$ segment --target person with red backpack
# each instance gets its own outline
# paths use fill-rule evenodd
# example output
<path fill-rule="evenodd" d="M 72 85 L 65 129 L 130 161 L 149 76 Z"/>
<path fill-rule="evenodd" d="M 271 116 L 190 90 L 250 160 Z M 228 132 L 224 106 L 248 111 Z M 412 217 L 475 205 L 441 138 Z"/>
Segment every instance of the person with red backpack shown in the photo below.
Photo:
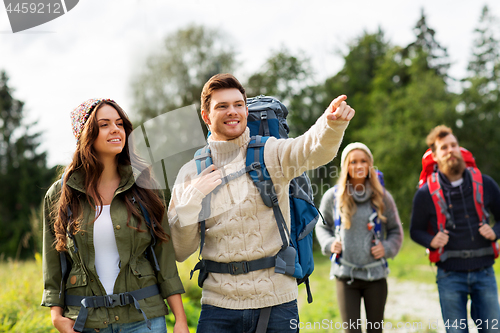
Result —
<path fill-rule="evenodd" d="M 490 177 L 479 172 L 469 152 L 460 148 L 457 139 L 450 128 L 440 125 L 431 130 L 426 140 L 431 152 L 424 156 L 423 162 L 424 168 L 421 185 L 414 198 L 410 230 L 410 236 L 414 241 L 428 249 L 431 261 L 437 264 L 437 281 L 444 326 L 447 332 L 468 332 L 468 328 L 472 321 L 482 332 L 498 332 L 500 325 L 500 310 L 496 280 L 492 266 L 498 253 L 496 243 L 497 237 L 500 233 L 500 223 L 496 223 L 492 228 L 489 224 L 489 211 L 493 214 L 495 221 L 500 221 L 500 189 L 496 182 Z M 427 162 L 431 158 L 436 164 L 435 169 L 426 176 Z M 467 318 L 467 303 L 469 296 L 471 300 L 471 322 Z M 469 162 L 467 167 L 464 156 Z"/>

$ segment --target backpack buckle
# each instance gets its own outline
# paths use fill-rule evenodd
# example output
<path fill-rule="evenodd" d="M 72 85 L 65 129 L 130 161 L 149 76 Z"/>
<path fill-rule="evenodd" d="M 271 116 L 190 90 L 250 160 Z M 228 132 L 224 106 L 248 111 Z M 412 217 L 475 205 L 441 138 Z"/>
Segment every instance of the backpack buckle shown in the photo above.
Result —
<path fill-rule="evenodd" d="M 462 250 L 460 253 L 460 258 L 465 259 L 474 257 L 473 256 L 473 251 L 471 250 Z"/>
<path fill-rule="evenodd" d="M 231 275 L 235 275 L 244 274 L 249 272 L 248 262 L 247 261 L 243 261 L 241 262 L 232 262 L 228 264 L 230 268 L 229 272 Z"/>
<path fill-rule="evenodd" d="M 261 120 L 267 120 L 268 118 L 267 111 L 262 111 L 261 114 Z"/>
<path fill-rule="evenodd" d="M 105 295 L 104 297 L 105 303 L 105 307 L 108 308 L 113 308 L 117 306 L 122 306 L 126 304 L 125 301 L 125 293 L 121 293 L 119 294 L 115 294 Z"/>
<path fill-rule="evenodd" d="M 251 166 L 250 164 L 252 170 L 260 169 L 261 168 L 261 164 L 258 162 L 253 162 L 252 164 L 251 162 Z"/>

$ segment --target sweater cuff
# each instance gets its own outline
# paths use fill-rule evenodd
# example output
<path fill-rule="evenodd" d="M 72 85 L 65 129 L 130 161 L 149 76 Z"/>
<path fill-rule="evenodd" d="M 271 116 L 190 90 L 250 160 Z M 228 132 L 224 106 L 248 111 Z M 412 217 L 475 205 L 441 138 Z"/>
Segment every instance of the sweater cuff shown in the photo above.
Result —
<path fill-rule="evenodd" d="M 395 257 L 395 255 L 394 251 L 393 251 L 390 243 L 386 241 L 382 241 L 382 243 L 384 250 L 384 257 L 387 258 L 391 258 Z"/>
<path fill-rule="evenodd" d="M 345 120 L 328 120 L 325 115 L 325 119 L 328 127 L 337 131 L 339 131 L 339 130 L 343 132 L 347 127 L 349 123 L 349 121 Z"/>
<path fill-rule="evenodd" d="M 332 254 L 331 249 L 333 242 L 334 244 L 335 238 L 334 238 L 326 243 L 325 244 L 322 250 L 323 254 L 327 256 L 330 256 Z"/>
<path fill-rule="evenodd" d="M 202 207 L 202 202 L 205 197 L 203 193 L 193 186 L 189 185 L 186 189 L 184 194 L 182 197 L 182 202 L 176 206 L 176 210 L 178 217 L 179 222 L 181 227 L 183 227 L 200 222 L 198 218 L 199 213 Z"/>

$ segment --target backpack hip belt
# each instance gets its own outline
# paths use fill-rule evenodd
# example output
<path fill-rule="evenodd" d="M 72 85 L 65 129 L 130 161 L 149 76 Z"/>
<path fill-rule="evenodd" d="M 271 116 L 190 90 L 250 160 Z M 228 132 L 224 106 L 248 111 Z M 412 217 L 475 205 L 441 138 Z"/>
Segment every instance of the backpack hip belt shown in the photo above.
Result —
<path fill-rule="evenodd" d="M 267 257 L 250 261 L 246 261 L 225 263 L 217 262 L 209 260 L 204 259 L 205 267 L 208 272 L 217 273 L 222 273 L 234 275 L 244 274 L 249 272 L 275 267 L 275 256 L 271 257 Z"/>
<path fill-rule="evenodd" d="M 387 261 L 383 258 L 371 263 L 363 265 L 357 265 L 350 262 L 346 260 L 341 257 L 339 260 L 340 264 L 351 268 L 350 271 L 350 281 L 346 282 L 350 285 L 354 280 L 353 272 L 357 269 L 360 270 L 362 269 L 367 270 L 368 274 L 368 278 L 371 282 L 372 278 L 370 268 L 378 267 L 379 266 L 384 266 L 386 270 L 387 269 L 388 269 L 387 265 Z"/>
<path fill-rule="evenodd" d="M 151 331 L 151 323 L 142 310 L 138 301 L 147 298 L 160 294 L 159 287 L 155 284 L 150 286 L 133 291 L 117 294 L 113 294 L 101 296 L 89 296 L 65 295 L 65 302 L 67 306 L 81 306 L 78 316 L 73 327 L 74 330 L 78 332 L 82 332 L 88 315 L 88 308 L 97 308 L 102 307 L 109 308 L 113 308 L 117 306 L 124 306 L 130 304 L 134 304 L 135 308 L 142 314 L 147 324 L 147 326 Z"/>
<path fill-rule="evenodd" d="M 368 264 L 362 265 L 357 265 L 348 261 L 343 258 L 341 258 L 339 259 L 341 264 L 354 269 L 367 269 L 379 266 L 380 265 L 385 265 L 385 264 L 384 260 L 380 259 L 374 262 Z"/>
<path fill-rule="evenodd" d="M 494 255 L 494 251 L 493 247 L 489 246 L 491 247 L 486 247 L 478 249 L 468 250 L 448 250 L 443 252 L 440 257 L 440 261 L 443 262 L 450 258 L 459 258 L 463 259 L 480 257 L 488 255 Z"/>

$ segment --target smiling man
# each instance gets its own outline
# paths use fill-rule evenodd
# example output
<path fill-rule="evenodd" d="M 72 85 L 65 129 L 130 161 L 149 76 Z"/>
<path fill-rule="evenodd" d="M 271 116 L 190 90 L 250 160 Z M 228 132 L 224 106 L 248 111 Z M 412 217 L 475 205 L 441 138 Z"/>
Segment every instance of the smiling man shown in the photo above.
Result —
<path fill-rule="evenodd" d="M 201 115 L 211 132 L 208 142 L 211 152 L 213 163 L 198 176 L 195 161 L 190 161 L 180 170 L 173 190 L 168 214 L 172 232 L 172 237 L 177 259 L 183 261 L 196 251 L 200 242 L 199 215 L 202 210 L 202 201 L 207 195 L 211 196 L 211 215 L 205 220 L 206 230 L 202 258 L 223 266 L 228 263 L 244 263 L 276 256 L 283 244 L 272 208 L 266 206 L 248 174 L 244 174 L 222 186 L 215 192 L 211 193 L 221 182 L 221 177 L 245 169 L 247 148 L 250 138 L 247 122 L 248 111 L 245 90 L 235 77 L 229 74 L 217 74 L 204 85 L 201 97 Z M 235 275 L 210 271 L 203 282 L 202 309 L 198 325 L 198 332 L 208 333 L 245 332 L 256 332 L 262 308 L 271 310 L 266 332 L 295 332 L 290 320 L 298 319 L 297 299 L 298 291 L 296 279 L 287 275 L 276 273 L 273 266 L 261 269 L 249 269 L 243 274 Z M 345 103 L 346 96 L 342 95 L 335 99 L 311 129 L 301 136 L 294 139 L 281 139 L 271 138 L 265 142 L 264 153 L 265 163 L 277 192 L 278 202 L 288 228 L 290 230 L 290 210 L 288 192 L 289 181 L 308 170 L 326 164 L 335 157 L 349 121 L 354 115 L 354 110 Z"/>
<path fill-rule="evenodd" d="M 498 300 L 496 280 L 492 266 L 494 262 L 494 242 L 500 234 L 500 189 L 493 179 L 486 175 L 481 175 L 477 168 L 466 168 L 457 139 L 450 128 L 440 125 L 433 129 L 427 137 L 427 144 L 431 148 L 433 158 L 438 167 L 438 172 L 433 174 L 426 184 L 419 189 L 414 197 L 410 233 L 412 239 L 419 244 L 439 253 L 437 277 L 437 282 L 443 319 L 447 332 L 468 332 L 467 306 L 468 296 L 471 300 L 471 319 L 481 332 L 497 332 L 500 327 L 500 310 Z M 496 222 L 492 229 L 488 224 L 489 216 L 488 211 L 492 212 Z M 442 200 L 439 211 L 436 210 L 433 198 Z M 445 229 L 438 226 L 438 214 L 445 222 Z M 479 191 L 482 187 L 482 199 Z"/>

